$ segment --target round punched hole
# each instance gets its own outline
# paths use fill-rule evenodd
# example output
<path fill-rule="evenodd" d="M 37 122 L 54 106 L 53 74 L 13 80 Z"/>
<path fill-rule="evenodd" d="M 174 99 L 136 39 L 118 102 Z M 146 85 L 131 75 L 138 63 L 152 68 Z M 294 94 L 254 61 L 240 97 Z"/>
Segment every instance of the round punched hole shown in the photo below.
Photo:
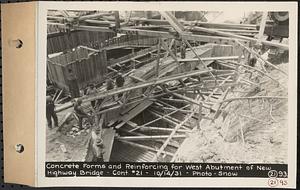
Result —
<path fill-rule="evenodd" d="M 19 49 L 20 48 L 23 46 L 23 41 L 19 39 L 15 39 L 17 40 L 9 40 L 9 46 L 14 47 Z"/>
<path fill-rule="evenodd" d="M 24 151 L 24 146 L 22 144 L 18 144 L 15 146 L 16 152 L 21 153 Z"/>
<path fill-rule="evenodd" d="M 20 48 L 24 45 L 23 44 L 22 40 L 18 39 L 16 41 L 16 46 L 14 47 L 18 48 Z"/>

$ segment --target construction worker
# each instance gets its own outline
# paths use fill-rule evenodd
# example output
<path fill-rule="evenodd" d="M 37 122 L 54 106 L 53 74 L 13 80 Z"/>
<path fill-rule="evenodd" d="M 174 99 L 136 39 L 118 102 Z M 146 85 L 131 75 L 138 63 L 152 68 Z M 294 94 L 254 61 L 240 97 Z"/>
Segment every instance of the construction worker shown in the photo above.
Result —
<path fill-rule="evenodd" d="M 88 89 L 87 91 L 87 95 L 91 95 L 97 93 L 97 92 L 96 88 L 94 84 L 91 84 Z M 91 105 L 93 108 L 94 110 L 96 107 L 95 108 L 96 104 L 96 100 L 92 101 L 91 100 Z"/>
<path fill-rule="evenodd" d="M 55 106 L 51 96 L 46 96 L 46 115 L 48 126 L 51 130 L 52 126 L 52 119 L 53 117 L 55 127 L 58 127 L 58 120 L 57 116 L 55 112 Z"/>
<path fill-rule="evenodd" d="M 118 73 L 116 79 L 115 83 L 118 88 L 123 87 L 123 86 L 125 82 L 125 80 L 121 73 Z M 120 98 L 124 95 L 121 93 L 119 95 L 118 93 L 118 98 Z"/>
<path fill-rule="evenodd" d="M 103 143 L 103 140 L 101 139 L 97 139 L 96 142 L 97 150 L 99 150 L 94 152 L 95 156 L 93 161 L 96 162 L 104 162 L 105 147 Z"/>
<path fill-rule="evenodd" d="M 114 89 L 114 83 L 112 79 L 108 77 L 107 76 L 106 83 L 106 90 L 108 91 Z M 115 95 L 111 97 L 114 99 L 112 100 L 116 100 L 117 99 Z"/>
<path fill-rule="evenodd" d="M 78 81 L 76 76 L 72 70 L 73 69 L 68 69 L 67 82 L 71 96 L 72 98 L 76 98 L 80 96 L 80 92 L 78 84 Z"/>
<path fill-rule="evenodd" d="M 173 46 L 172 52 L 176 57 L 177 55 L 177 40 L 175 40 Z"/>
<path fill-rule="evenodd" d="M 186 44 L 183 42 L 182 42 L 180 47 L 181 59 L 185 59 L 186 55 Z"/>
<path fill-rule="evenodd" d="M 254 67 L 257 61 L 258 60 L 254 57 L 253 57 L 249 59 L 249 66 Z"/>
<path fill-rule="evenodd" d="M 84 110 L 81 104 L 82 104 L 82 100 L 80 99 L 78 99 L 74 104 L 74 110 L 79 120 L 78 126 L 79 124 L 79 130 L 82 130 L 83 129 L 82 124 L 84 118 L 90 119 L 90 115 L 87 114 Z"/>
<path fill-rule="evenodd" d="M 111 78 L 107 78 L 106 81 L 106 90 L 108 91 L 113 89 L 114 87 L 113 80 Z"/>

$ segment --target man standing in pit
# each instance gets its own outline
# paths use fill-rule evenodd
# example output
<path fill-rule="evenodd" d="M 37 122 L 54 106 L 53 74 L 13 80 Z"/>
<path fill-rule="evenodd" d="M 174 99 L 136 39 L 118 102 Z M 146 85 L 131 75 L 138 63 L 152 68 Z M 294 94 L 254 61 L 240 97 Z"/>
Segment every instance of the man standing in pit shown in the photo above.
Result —
<path fill-rule="evenodd" d="M 98 93 L 97 92 L 96 88 L 94 84 L 91 84 L 88 89 L 87 91 L 87 95 L 90 95 Z M 94 108 L 92 109 L 96 109 L 96 100 L 92 100 L 94 101 L 91 101 L 91 106 Z"/>
<path fill-rule="evenodd" d="M 74 110 L 79 120 L 78 124 L 79 126 L 79 130 L 82 130 L 83 129 L 82 124 L 84 118 L 86 118 L 90 119 L 90 115 L 87 114 L 84 110 L 82 106 L 82 101 L 83 100 L 79 99 L 74 103 Z"/>
<path fill-rule="evenodd" d="M 108 91 L 114 89 L 114 82 L 111 78 L 107 77 L 106 82 L 106 90 Z M 114 101 L 115 100 L 117 99 L 115 95 L 112 97 Z"/>
<path fill-rule="evenodd" d="M 72 69 L 68 69 L 67 82 L 70 93 L 72 98 L 76 98 L 80 96 L 80 90 L 78 85 L 78 81 L 76 76 L 73 72 Z"/>
<path fill-rule="evenodd" d="M 182 41 L 180 48 L 181 59 L 185 59 L 186 55 L 186 43 L 185 45 L 184 41 Z"/>
<path fill-rule="evenodd" d="M 107 78 L 106 81 L 106 90 L 108 91 L 113 89 L 114 87 L 114 83 L 112 79 L 111 78 Z"/>
<path fill-rule="evenodd" d="M 52 126 L 52 119 L 53 117 L 55 127 L 58 127 L 58 120 L 57 116 L 55 112 L 55 106 L 51 96 L 47 96 L 46 99 L 46 115 L 48 126 L 51 130 Z"/>
<path fill-rule="evenodd" d="M 254 57 L 251 57 L 249 60 L 249 64 L 248 65 L 252 67 L 255 67 L 255 65 L 257 61 L 258 60 Z"/>

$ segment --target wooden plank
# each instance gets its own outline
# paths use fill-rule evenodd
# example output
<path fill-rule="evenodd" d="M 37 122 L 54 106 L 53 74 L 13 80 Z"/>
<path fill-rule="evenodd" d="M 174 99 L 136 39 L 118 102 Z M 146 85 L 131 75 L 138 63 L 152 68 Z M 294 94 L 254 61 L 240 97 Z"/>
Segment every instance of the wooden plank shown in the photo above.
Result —
<path fill-rule="evenodd" d="M 170 136 L 168 135 L 157 135 L 153 136 L 130 136 L 116 137 L 116 139 L 121 140 L 135 141 L 144 140 L 151 140 L 162 139 L 166 139 Z M 173 138 L 186 138 L 186 135 L 174 135 Z"/>
<path fill-rule="evenodd" d="M 213 116 L 214 120 L 215 119 L 219 116 L 220 112 L 220 109 L 222 105 L 222 103 L 217 103 L 213 105 L 213 108 L 216 110 Z M 228 87 L 226 90 L 219 99 L 221 101 L 223 101 L 225 99 L 229 92 L 231 88 L 232 87 Z"/>
<path fill-rule="evenodd" d="M 158 50 L 154 47 L 150 47 L 150 48 L 140 51 L 135 55 L 131 56 L 128 56 L 128 58 L 119 62 L 112 64 L 109 66 L 114 66 L 118 64 L 120 65 L 135 59 L 138 59 L 147 55 L 150 53 L 156 52 Z"/>
<path fill-rule="evenodd" d="M 198 21 L 179 21 L 181 24 L 186 25 L 194 25 L 203 26 L 209 28 L 221 28 L 242 29 L 250 29 L 254 30 L 256 29 L 256 25 L 252 24 L 240 24 L 222 23 L 205 22 L 201 22 L 197 20 Z M 166 20 L 153 19 L 139 18 L 131 18 L 131 20 L 135 21 L 139 21 L 142 23 L 144 22 L 149 24 L 152 25 L 160 26 L 161 25 L 167 25 L 170 23 Z"/>
<path fill-rule="evenodd" d="M 128 114 L 126 114 L 118 120 L 122 122 L 115 127 L 117 129 L 119 129 L 121 127 L 136 116 L 137 115 L 150 106 L 153 102 L 149 100 L 147 100 L 143 101 L 144 102 L 138 104 L 135 108 L 129 111 Z"/>
<path fill-rule="evenodd" d="M 275 79 L 271 76 L 266 73 L 263 72 L 253 67 L 243 64 L 238 63 L 231 61 L 227 61 L 232 64 L 241 66 L 247 68 L 249 70 L 254 70 L 271 79 L 276 83 L 281 86 L 282 86 L 279 82 L 279 81 Z M 226 62 L 220 61 L 221 62 L 226 64 Z"/>
<path fill-rule="evenodd" d="M 246 41 L 249 41 L 253 43 L 257 43 L 260 42 L 265 45 L 275 47 L 286 50 L 290 49 L 289 48 L 289 46 L 285 44 L 270 42 L 272 41 L 260 40 L 260 41 L 257 39 L 249 37 L 237 35 L 232 33 L 225 32 L 214 30 L 209 29 L 201 27 L 193 27 L 192 30 L 195 31 L 207 32 L 207 33 L 215 35 L 219 35 L 229 37 L 234 39 L 238 39 Z"/>
<path fill-rule="evenodd" d="M 240 57 L 238 56 L 221 56 L 219 57 L 209 57 L 201 58 L 202 61 L 208 61 L 223 60 L 236 60 Z M 198 58 L 192 58 L 188 59 L 178 59 L 179 62 L 193 62 L 198 61 Z"/>
<path fill-rule="evenodd" d="M 217 92 L 216 91 L 219 89 L 215 88 L 211 93 L 205 100 L 206 101 L 208 101 L 213 94 Z M 172 159 L 171 162 L 174 162 L 176 158 L 177 154 L 178 156 L 179 149 L 178 149 Z M 199 121 L 200 119 L 203 123 L 203 119 L 209 118 L 207 116 L 207 114 L 205 117 L 201 117 L 203 116 L 199 114 Z M 225 79 L 224 80 L 224 81 L 219 84 L 222 85 L 230 78 L 230 76 Z M 194 128 L 192 129 L 194 130 L 198 128 L 196 127 Z M 201 126 L 200 122 L 198 126 L 200 127 Z M 193 111 L 195 111 L 194 109 Z M 200 110 L 200 107 L 199 108 Z"/>
<path fill-rule="evenodd" d="M 54 101 L 56 103 L 63 91 L 64 90 L 60 90 L 59 94 L 57 95 Z"/>
<path fill-rule="evenodd" d="M 120 140 L 120 142 L 133 146 L 147 150 L 154 151 L 152 152 L 157 152 L 158 150 L 154 148 L 144 145 L 128 141 L 124 140 Z M 163 151 L 162 153 L 170 156 L 174 156 L 174 154 L 166 151 Z"/>
<path fill-rule="evenodd" d="M 266 11 L 264 11 L 262 15 L 262 17 L 259 30 L 258 37 L 257 36 L 258 40 L 262 40 L 263 38 L 264 33 L 266 24 L 267 16 L 268 16 L 268 12 Z"/>
<path fill-rule="evenodd" d="M 203 35 L 201 35 L 193 34 L 185 32 L 182 34 L 182 38 L 186 40 L 196 41 L 203 42 L 212 43 L 216 43 L 220 44 L 223 43 L 234 44 L 234 39 L 226 37 Z M 121 27 L 120 32 L 127 34 L 125 33 L 135 33 L 139 35 L 146 36 L 151 36 L 155 37 L 172 39 L 176 39 L 177 37 L 172 34 L 168 32 L 158 31 L 144 30 L 128 28 L 122 28 Z M 243 40 L 244 45 L 245 44 L 248 44 L 248 41 Z"/>
<path fill-rule="evenodd" d="M 177 67 L 174 67 L 173 64 L 171 64 L 169 65 L 163 69 L 162 70 L 160 76 L 163 76 L 167 74 L 168 73 L 174 72 L 175 69 L 177 69 Z M 205 56 L 205 54 L 210 52 L 211 50 L 211 48 L 205 50 L 201 52 L 196 51 L 198 52 L 196 53 L 200 55 L 198 56 Z M 188 53 L 190 52 L 187 52 L 187 57 L 191 57 L 192 56 Z M 209 65 L 206 61 L 205 64 Z M 202 70 L 201 68 L 200 70 Z"/>
<path fill-rule="evenodd" d="M 210 70 L 196 71 L 194 71 L 182 73 L 170 76 L 164 77 L 159 79 L 155 79 L 144 82 L 135 83 L 134 85 L 130 86 L 126 86 L 107 91 L 99 94 L 86 96 L 83 100 L 83 102 L 91 101 L 110 96 L 121 93 L 127 92 L 133 90 L 150 86 L 155 85 L 161 84 L 167 82 L 189 77 L 197 75 L 205 74 L 212 71 L 212 69 L 208 69 Z"/>
<path fill-rule="evenodd" d="M 196 124 L 197 122 L 197 127 L 200 131 L 201 127 L 201 121 L 203 117 L 202 116 L 202 103 L 200 102 L 198 110 L 198 116 Z"/>
<path fill-rule="evenodd" d="M 177 69 L 180 69 L 180 63 L 178 61 L 177 57 L 171 50 L 165 42 L 161 41 L 161 45 L 169 54 L 177 64 L 178 65 Z"/>
<path fill-rule="evenodd" d="M 142 127 L 148 126 L 149 125 L 153 123 L 162 119 L 166 119 L 168 122 L 172 124 L 173 124 L 175 123 L 171 120 L 165 118 L 168 116 L 169 116 L 189 106 L 190 105 L 187 105 L 179 109 L 173 111 L 169 113 L 162 116 L 159 115 L 158 118 L 155 119 L 144 124 L 140 126 L 134 126 L 135 128 L 131 130 L 130 131 L 132 132 Z M 126 122 L 129 124 L 130 124 L 130 122 Z"/>
<path fill-rule="evenodd" d="M 120 27 L 120 20 L 119 11 L 114 11 L 115 21 L 115 26 L 118 30 Z"/>
<path fill-rule="evenodd" d="M 204 104 L 204 102 L 202 101 L 197 101 L 193 99 L 183 95 L 176 93 L 173 92 L 172 94 L 175 96 L 185 100 L 188 102 L 193 103 L 191 104 L 195 104 L 199 106 L 201 104 L 198 102 L 202 102 L 202 104 Z M 205 105 L 202 106 L 205 108 L 210 109 L 214 109 L 212 107 Z"/>
<path fill-rule="evenodd" d="M 171 124 L 177 126 L 181 121 L 173 117 L 170 117 L 172 116 L 165 114 L 167 115 L 162 115 L 162 114 L 152 110 L 149 110 L 149 112 L 157 117 L 158 117 Z M 190 130 L 189 126 L 190 127 L 191 126 L 185 125 L 181 126 L 185 129 Z"/>
<path fill-rule="evenodd" d="M 220 101 L 220 103 L 229 102 L 237 100 L 247 100 L 262 99 L 288 99 L 288 97 L 284 96 L 253 96 L 249 97 L 242 97 L 232 98 L 226 99 L 222 101 Z"/>
<path fill-rule="evenodd" d="M 267 64 L 267 65 L 272 67 L 276 69 L 287 76 L 289 75 L 284 71 L 278 67 L 266 60 L 261 57 L 261 55 L 260 55 L 256 52 L 247 47 L 241 43 L 239 42 L 241 41 L 236 40 L 236 44 L 237 43 L 250 53 L 256 57 L 258 59 L 262 61 Z"/>
<path fill-rule="evenodd" d="M 157 127 L 150 126 L 144 127 L 146 126 L 141 126 L 139 129 L 142 131 L 160 131 L 169 132 L 173 131 L 173 128 Z M 189 132 L 192 130 L 180 130 L 180 129 L 176 131 L 181 132 L 187 133 L 185 132 Z"/>
<path fill-rule="evenodd" d="M 151 99 L 160 97 L 167 94 L 161 90 L 157 90 L 159 91 L 155 91 L 154 95 L 153 95 L 150 97 L 146 97 L 140 96 L 131 98 L 129 103 L 126 103 L 126 105 L 128 105 L 138 103 L 143 101 L 147 99 Z M 97 114 L 104 113 L 111 110 L 118 109 L 121 105 L 118 104 L 114 102 L 112 103 L 106 104 L 103 108 L 104 110 L 98 112 Z M 199 85 L 190 83 L 187 87 L 174 86 L 169 88 L 169 90 L 173 91 L 181 91 L 185 89 L 186 88 L 192 88 L 193 91 L 195 87 Z M 60 112 L 61 111 L 69 108 L 72 107 L 72 103 L 70 102 L 68 102 L 64 104 L 59 106 L 60 107 L 56 107 L 56 112 Z M 200 89 L 201 90 L 207 90 L 207 86 L 206 88 Z M 219 88 L 222 86 L 218 86 Z M 100 91 L 99 93 L 101 93 Z"/>
<path fill-rule="evenodd" d="M 164 150 L 167 146 L 171 140 L 171 139 L 175 137 L 177 135 L 175 135 L 177 131 L 178 130 L 194 115 L 195 111 L 194 109 L 193 112 L 189 114 L 189 115 L 185 117 L 185 119 L 175 126 L 175 127 L 172 132 L 168 137 L 164 144 L 161 147 L 157 153 L 153 158 L 151 161 L 157 161 L 157 160 L 160 155 Z"/>
<path fill-rule="evenodd" d="M 158 48 L 158 53 L 157 51 L 158 56 L 157 57 L 156 72 L 156 76 L 158 77 L 159 76 L 159 72 L 160 58 L 161 43 L 161 41 L 163 40 L 159 39 Z"/>
<path fill-rule="evenodd" d="M 105 150 L 103 157 L 105 162 L 108 162 L 110 159 L 110 157 L 113 145 L 115 134 L 116 133 L 114 129 L 110 128 L 107 128 L 103 129 L 103 135 L 102 133 L 103 142 Z"/>
<path fill-rule="evenodd" d="M 252 29 L 253 30 L 245 29 L 227 29 L 215 28 L 211 28 L 209 29 L 216 30 L 217 30 L 225 32 L 238 33 L 242 33 L 240 34 L 245 33 L 257 34 L 259 31 Z"/>
<path fill-rule="evenodd" d="M 159 105 L 157 104 L 160 103 L 161 103 L 166 106 L 171 107 L 171 108 L 164 107 L 165 110 L 177 110 L 181 112 L 187 114 L 187 113 L 191 113 L 194 112 L 190 110 L 180 109 L 176 108 L 176 107 L 169 104 L 165 102 L 161 101 L 158 100 L 158 101 L 153 104 Z M 201 117 L 206 119 L 210 119 L 212 118 L 205 117 Z M 193 116 L 194 119 L 199 119 L 197 118 Z"/>
<path fill-rule="evenodd" d="M 172 13 L 165 11 L 159 11 L 162 16 L 166 19 L 175 30 L 181 34 L 184 30 L 184 27 L 180 24 L 182 23 L 179 23 Z"/>
<path fill-rule="evenodd" d="M 65 114 L 64 118 L 59 122 L 58 131 L 60 131 L 65 123 L 73 114 L 73 112 L 67 112 L 69 113 Z"/>
<path fill-rule="evenodd" d="M 198 26 L 202 26 L 208 28 L 220 28 L 225 29 L 223 28 L 240 29 L 247 29 L 256 30 L 256 25 L 254 24 L 240 24 L 224 23 L 219 23 L 205 22 L 191 21 L 190 24 L 194 24 Z"/>
<path fill-rule="evenodd" d="M 133 132 L 129 131 L 125 129 L 125 130 L 122 128 L 120 128 L 121 131 L 128 134 L 136 136 L 144 136 L 144 135 L 143 133 Z M 171 141 L 169 145 L 176 148 L 179 148 L 179 146 L 177 142 L 175 141 L 172 142 Z M 162 139 L 153 139 L 154 142 L 164 143 L 164 140 Z"/>
<path fill-rule="evenodd" d="M 196 52 L 194 49 L 194 47 L 192 47 L 190 43 L 186 40 L 184 40 L 185 44 L 187 44 L 190 49 L 195 55 L 198 59 L 201 64 L 202 64 L 205 69 L 209 69 L 208 68 L 205 63 L 204 63 L 200 57 Z M 213 72 L 209 72 L 212 77 L 216 79 L 214 75 L 211 73 Z"/>

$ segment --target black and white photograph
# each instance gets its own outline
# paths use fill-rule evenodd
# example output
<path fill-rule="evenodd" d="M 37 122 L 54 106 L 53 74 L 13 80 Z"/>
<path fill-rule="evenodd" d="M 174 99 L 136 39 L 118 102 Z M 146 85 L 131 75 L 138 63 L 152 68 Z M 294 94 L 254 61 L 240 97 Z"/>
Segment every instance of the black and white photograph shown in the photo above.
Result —
<path fill-rule="evenodd" d="M 297 172 L 297 138 L 298 19 L 298 2 L 198 1 L 76 1 L 35 1 L 31 2 L 1 4 L 3 100 L 3 173 L 4 183 L 43 187 L 168 188 L 296 188 L 298 183 Z"/>
<path fill-rule="evenodd" d="M 151 10 L 147 11 L 91 10 L 47 10 L 47 54 L 46 123 L 46 134 L 46 162 L 128 162 L 185 163 L 288 164 L 288 94 L 289 64 L 297 64 L 289 62 L 289 11 L 251 11 L 247 10 L 221 11 L 163 11 Z"/>

